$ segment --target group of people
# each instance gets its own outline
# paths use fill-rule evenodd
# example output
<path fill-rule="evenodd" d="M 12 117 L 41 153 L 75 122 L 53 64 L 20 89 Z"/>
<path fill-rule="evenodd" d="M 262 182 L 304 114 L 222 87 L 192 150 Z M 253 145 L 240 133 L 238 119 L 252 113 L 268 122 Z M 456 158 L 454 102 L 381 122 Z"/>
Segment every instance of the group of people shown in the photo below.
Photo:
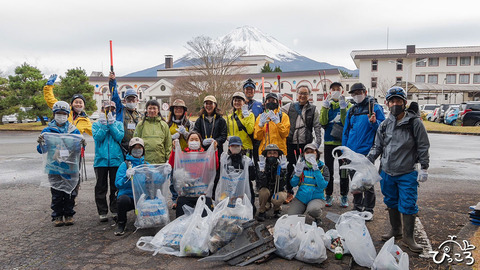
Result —
<path fill-rule="evenodd" d="M 48 105 L 53 108 L 54 118 L 44 132 L 71 133 L 86 133 L 93 136 L 95 143 L 95 155 L 94 166 L 97 180 L 95 188 L 95 200 L 100 221 L 107 222 L 109 210 L 117 223 L 116 235 L 124 235 L 128 211 L 134 209 L 133 194 L 130 180 L 134 172 L 133 168 L 142 164 L 168 163 L 174 168 L 175 152 L 205 152 L 212 146 L 215 151 L 215 165 L 208 169 L 216 171 L 212 192 L 208 194 L 207 205 L 213 209 L 217 187 L 221 181 L 220 172 L 222 167 L 239 171 L 248 170 L 249 187 L 246 192 L 253 205 L 256 192 L 259 199 L 258 210 L 254 207 L 258 221 L 264 221 L 267 217 L 267 211 L 272 208 L 274 218 L 280 217 L 282 204 L 289 203 L 288 214 L 307 214 L 320 224 L 322 208 L 332 206 L 335 200 L 333 196 L 335 147 L 343 145 L 365 156 L 373 163 L 381 155 L 380 163 L 381 187 L 385 203 L 389 209 L 391 231 L 381 238 L 404 237 L 408 247 L 414 251 L 422 251 L 413 238 L 414 219 L 417 212 L 417 183 L 428 178 L 429 146 L 427 134 L 417 111 L 407 108 L 407 95 L 401 87 L 393 87 L 386 92 L 386 103 L 391 113 L 386 119 L 382 108 L 373 97 L 367 96 L 365 85 L 356 82 L 348 91 L 354 102 L 347 102 L 341 82 L 333 82 L 319 109 L 309 101 L 311 90 L 307 85 L 301 85 L 296 88 L 298 100 L 282 106 L 280 97 L 274 93 L 268 93 L 263 102 L 255 100 L 256 83 L 249 78 L 243 85 L 243 91 L 235 92 L 232 97 L 230 110 L 223 116 L 214 96 L 205 96 L 198 119 L 193 123 L 187 117 L 187 106 L 183 100 L 174 100 L 170 107 L 170 113 L 166 121 L 160 114 L 160 104 L 155 100 L 148 100 L 145 113 L 137 111 L 138 96 L 135 90 L 127 89 L 123 102 L 118 93 L 115 75 L 110 73 L 109 87 L 112 91 L 112 100 L 103 104 L 99 120 L 92 124 L 84 112 L 85 100 L 82 95 L 74 95 L 70 105 L 62 101 L 57 101 L 53 95 L 53 85 L 57 75 L 51 77 L 44 88 L 44 95 Z M 78 188 L 70 194 L 62 194 L 52 188 L 52 217 L 55 226 L 73 225 L 74 203 Z M 373 188 L 353 195 L 353 210 L 374 212 L 375 192 Z M 183 214 L 183 205 L 195 206 L 198 197 L 179 195 L 173 186 L 176 180 L 172 172 L 170 190 L 177 217 Z M 348 207 L 349 180 L 356 172 L 351 170 L 339 169 L 340 181 L 340 207 Z M 324 162 L 320 159 L 322 152 L 319 147 L 324 142 Z M 349 161 L 339 159 L 339 167 Z M 224 153 L 223 146 L 227 141 L 229 146 Z M 422 168 L 417 172 L 416 166 L 419 162 Z M 324 131 L 324 137 L 322 142 L 322 127 Z M 39 144 L 43 141 L 40 135 Z"/>

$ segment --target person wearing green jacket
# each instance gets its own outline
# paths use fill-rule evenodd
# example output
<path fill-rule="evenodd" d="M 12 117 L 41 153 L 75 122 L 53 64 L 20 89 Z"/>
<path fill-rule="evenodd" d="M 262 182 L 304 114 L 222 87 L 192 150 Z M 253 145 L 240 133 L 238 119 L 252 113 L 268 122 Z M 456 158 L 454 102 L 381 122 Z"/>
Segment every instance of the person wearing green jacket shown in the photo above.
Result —
<path fill-rule="evenodd" d="M 330 91 L 328 96 L 323 101 L 320 113 L 320 123 L 323 127 L 325 131 L 324 136 L 324 153 L 325 163 L 329 169 L 331 177 L 327 187 L 325 190 L 326 200 L 325 206 L 329 207 L 332 206 L 333 201 L 334 169 L 334 158 L 332 152 L 335 147 L 342 145 L 342 133 L 347 111 L 352 105 L 345 100 L 341 83 L 337 82 L 333 82 L 330 86 Z M 341 207 L 348 208 L 348 199 L 347 195 L 349 191 L 349 187 L 348 170 L 339 170 L 340 178 L 340 193 L 341 197 L 340 202 Z M 339 161 L 339 166 L 343 165 L 343 161 Z"/>
<path fill-rule="evenodd" d="M 146 105 L 146 113 L 143 121 L 138 124 L 135 130 L 134 137 L 139 137 L 143 139 L 145 144 L 145 161 L 152 164 L 168 163 L 170 153 L 172 148 L 172 140 L 168 125 L 160 115 L 160 104 L 155 100 L 149 100 Z"/>

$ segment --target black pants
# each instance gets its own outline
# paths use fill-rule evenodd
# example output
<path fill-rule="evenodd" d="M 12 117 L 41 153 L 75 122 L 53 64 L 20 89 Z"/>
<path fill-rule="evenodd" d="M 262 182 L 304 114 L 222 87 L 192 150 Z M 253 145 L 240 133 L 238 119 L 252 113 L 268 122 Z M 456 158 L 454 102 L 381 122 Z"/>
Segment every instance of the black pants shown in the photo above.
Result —
<path fill-rule="evenodd" d="M 333 149 L 337 147 L 337 145 L 330 145 L 324 144 L 324 155 L 325 163 L 329 170 L 330 174 L 330 180 L 325 191 L 326 195 L 330 197 L 333 193 L 334 181 L 334 158 L 332 152 Z M 339 169 L 340 179 L 340 195 L 344 196 L 348 195 L 349 190 L 349 186 L 348 169 Z M 343 165 L 344 163 L 340 158 L 339 163 L 339 167 Z"/>
<path fill-rule="evenodd" d="M 306 144 L 299 144 L 287 143 L 287 159 L 289 163 L 288 162 L 287 171 L 287 191 L 288 193 L 293 194 L 293 188 L 290 183 L 290 179 L 292 179 L 293 175 L 294 166 L 297 162 L 296 159 L 298 159 L 300 155 L 300 148 L 302 152 Z"/>
<path fill-rule="evenodd" d="M 104 215 L 108 214 L 109 207 L 110 205 L 110 213 L 117 213 L 117 198 L 116 194 L 117 190 L 115 183 L 116 173 L 119 167 L 95 167 L 96 180 L 95 191 L 95 199 L 97 210 L 99 215 Z M 110 185 L 109 204 L 107 202 L 107 193 L 109 189 Z"/>
<path fill-rule="evenodd" d="M 183 209 L 183 205 L 186 205 L 195 208 L 197 201 L 199 197 L 191 197 L 179 196 L 177 199 L 176 215 L 177 219 L 178 217 L 183 215 L 184 213 Z M 213 212 L 213 203 L 211 198 L 210 197 L 206 197 L 206 204 Z M 206 216 L 206 211 L 202 212 L 202 216 Z"/>
<path fill-rule="evenodd" d="M 127 195 L 121 195 L 123 196 L 118 197 L 117 201 L 118 213 L 118 222 L 126 223 L 127 219 L 127 212 L 134 209 L 135 207 L 133 198 L 132 198 Z"/>
<path fill-rule="evenodd" d="M 51 192 L 52 198 L 51 208 L 53 211 L 51 215 L 52 216 L 52 220 L 57 217 L 68 216 L 72 216 L 76 213 L 74 210 L 75 203 L 75 199 L 77 195 L 77 191 L 73 190 L 71 194 L 51 188 Z"/>
<path fill-rule="evenodd" d="M 376 197 L 373 185 L 371 188 L 363 192 L 356 194 L 353 195 L 353 201 L 354 205 L 353 210 L 364 211 L 368 211 L 372 213 L 374 212 L 375 203 L 376 201 Z M 353 170 L 349 170 L 350 177 L 353 178 L 355 171 Z"/>

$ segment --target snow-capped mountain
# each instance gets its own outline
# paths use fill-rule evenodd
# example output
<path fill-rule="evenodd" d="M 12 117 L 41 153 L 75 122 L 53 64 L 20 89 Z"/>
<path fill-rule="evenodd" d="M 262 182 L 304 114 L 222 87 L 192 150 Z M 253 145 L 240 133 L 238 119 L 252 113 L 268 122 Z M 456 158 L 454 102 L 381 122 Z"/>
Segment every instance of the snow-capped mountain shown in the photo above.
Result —
<path fill-rule="evenodd" d="M 267 55 L 275 60 L 272 66 L 272 68 L 279 65 L 283 72 L 302 70 L 331 69 L 337 68 L 346 71 L 358 77 L 358 70 L 353 71 L 340 66 L 336 66 L 325 62 L 319 62 L 304 56 L 282 44 L 273 37 L 266 34 L 254 27 L 250 26 L 244 26 L 235 29 L 226 35 L 218 38 L 219 41 L 225 37 L 230 38 L 234 46 L 244 48 L 246 51 L 246 55 Z M 127 77 L 155 77 L 158 69 L 164 69 L 164 63 L 150 68 L 128 74 Z M 190 65 L 188 59 L 187 54 L 174 62 L 173 67 L 182 67 Z"/>

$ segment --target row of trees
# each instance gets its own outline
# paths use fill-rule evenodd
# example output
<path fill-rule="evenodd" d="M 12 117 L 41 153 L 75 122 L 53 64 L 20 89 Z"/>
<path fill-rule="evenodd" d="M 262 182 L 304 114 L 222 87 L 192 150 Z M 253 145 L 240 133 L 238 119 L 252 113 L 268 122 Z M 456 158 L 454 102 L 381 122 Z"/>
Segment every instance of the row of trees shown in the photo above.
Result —
<path fill-rule="evenodd" d="M 47 125 L 42 116 L 52 117 L 51 109 L 47 105 L 43 96 L 43 88 L 47 80 L 39 69 L 28 64 L 24 63 L 16 68 L 14 75 L 6 77 L 0 75 L 0 116 L 17 113 L 18 119 L 35 118 L 39 117 L 43 125 Z M 67 70 L 65 76 L 61 76 L 54 89 L 55 97 L 59 100 L 63 100 L 69 103 L 73 94 L 80 93 L 86 98 L 86 109 L 87 113 L 91 113 L 97 109 L 93 99 L 94 87 L 88 83 L 88 77 L 84 69 L 78 68 Z M 23 107 L 30 108 L 25 111 L 19 109 Z"/>

